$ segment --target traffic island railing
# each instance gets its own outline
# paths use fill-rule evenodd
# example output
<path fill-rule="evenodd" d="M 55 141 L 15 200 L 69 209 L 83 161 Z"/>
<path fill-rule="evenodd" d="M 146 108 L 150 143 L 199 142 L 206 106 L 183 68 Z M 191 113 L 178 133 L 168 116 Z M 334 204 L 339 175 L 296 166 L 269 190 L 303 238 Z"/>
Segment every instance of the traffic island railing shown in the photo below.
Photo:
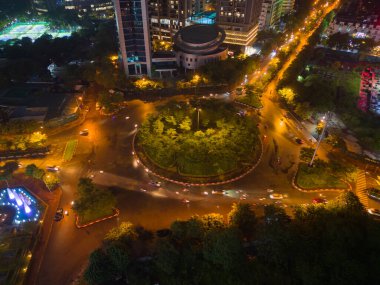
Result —
<path fill-rule="evenodd" d="M 256 163 L 249 167 L 247 170 L 243 171 L 238 175 L 229 179 L 217 181 L 209 182 L 197 183 L 189 181 L 183 181 L 176 179 L 168 177 L 170 175 L 159 174 L 158 172 L 151 169 L 153 167 L 148 167 L 146 162 L 141 159 L 141 153 L 139 157 L 139 152 L 136 148 L 136 137 L 138 132 L 136 132 L 133 137 L 132 144 L 132 153 L 139 165 L 140 165 L 144 168 L 146 172 L 152 174 L 152 175 L 165 181 L 172 182 L 172 183 L 184 186 L 193 186 L 197 187 L 212 186 L 222 185 L 234 182 L 241 179 L 252 172 L 260 163 L 262 159 L 264 150 L 264 145 L 259 135 L 258 137 L 261 147 L 261 151 Z M 211 177 L 209 177 L 215 179 L 215 176 Z M 203 179 L 207 179 L 207 177 L 203 177 Z M 224 176 L 223 174 L 218 177 Z"/>
<path fill-rule="evenodd" d="M 297 167 L 296 171 L 292 179 L 292 187 L 297 190 L 306 193 L 325 192 L 337 192 L 352 191 L 352 187 L 351 184 L 344 180 L 340 179 L 340 180 L 348 186 L 347 188 L 320 188 L 306 189 L 299 186 L 296 182 L 299 167 Z"/>
<path fill-rule="evenodd" d="M 78 229 L 85 228 L 100 222 L 114 218 L 120 215 L 120 210 L 116 208 L 112 210 L 115 212 L 111 215 L 101 218 L 98 219 L 84 224 L 80 224 L 79 220 L 79 216 L 77 214 L 76 217 L 75 224 Z"/>

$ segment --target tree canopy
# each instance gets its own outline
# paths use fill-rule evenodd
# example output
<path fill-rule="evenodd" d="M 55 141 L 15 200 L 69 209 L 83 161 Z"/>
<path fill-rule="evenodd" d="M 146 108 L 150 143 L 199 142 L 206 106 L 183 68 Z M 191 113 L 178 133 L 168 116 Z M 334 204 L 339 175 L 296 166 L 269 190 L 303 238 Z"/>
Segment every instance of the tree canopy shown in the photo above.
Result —
<path fill-rule="evenodd" d="M 253 122 L 247 118 L 237 115 L 237 111 L 233 105 L 215 101 L 205 101 L 201 103 L 186 104 L 173 101 L 159 110 L 159 114 L 153 114 L 142 124 L 138 134 L 138 142 L 148 157 L 158 165 L 166 169 L 174 169 L 178 174 L 199 176 L 218 175 L 238 168 L 243 163 L 253 161 L 258 148 L 258 131 Z"/>
<path fill-rule="evenodd" d="M 135 232 L 132 239 L 123 240 L 115 239 L 106 242 L 91 255 L 84 277 L 89 284 L 111 284 L 117 280 L 121 282 L 135 282 L 132 284 L 197 284 L 201 285 L 216 284 L 226 285 L 265 284 L 376 284 L 378 278 L 376 269 L 380 263 L 380 231 L 379 222 L 368 217 L 364 208 L 352 192 L 348 192 L 325 204 L 295 207 L 292 220 L 283 209 L 274 204 L 264 207 L 264 215 L 256 219 L 248 204 L 236 204 L 229 215 L 229 223 L 221 227 L 206 228 L 204 222 L 210 218 L 196 216 L 184 221 L 174 221 L 167 236 L 144 240 L 131 224 L 121 225 L 120 228 L 128 228 L 127 232 Z M 253 227 L 255 234 L 248 243 L 239 229 L 239 224 Z M 111 232 L 125 232 L 119 228 Z"/>

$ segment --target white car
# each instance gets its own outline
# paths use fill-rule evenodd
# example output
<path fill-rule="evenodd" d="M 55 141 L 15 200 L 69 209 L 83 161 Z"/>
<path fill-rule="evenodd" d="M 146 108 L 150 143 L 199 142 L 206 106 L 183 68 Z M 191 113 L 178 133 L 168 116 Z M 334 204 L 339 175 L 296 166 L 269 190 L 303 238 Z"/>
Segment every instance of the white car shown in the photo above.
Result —
<path fill-rule="evenodd" d="M 269 195 L 270 198 L 276 200 L 280 200 L 284 198 L 284 195 L 276 193 L 273 193 Z"/>
<path fill-rule="evenodd" d="M 375 216 L 380 217 L 380 210 L 378 209 L 373 208 L 369 208 L 367 211 L 369 214 Z"/>
<path fill-rule="evenodd" d="M 87 136 L 89 133 L 88 129 L 85 129 L 79 132 L 81 133 L 78 133 L 82 136 Z"/>
<path fill-rule="evenodd" d="M 59 167 L 57 166 L 47 166 L 47 170 L 51 172 L 55 172 L 59 171 Z"/>

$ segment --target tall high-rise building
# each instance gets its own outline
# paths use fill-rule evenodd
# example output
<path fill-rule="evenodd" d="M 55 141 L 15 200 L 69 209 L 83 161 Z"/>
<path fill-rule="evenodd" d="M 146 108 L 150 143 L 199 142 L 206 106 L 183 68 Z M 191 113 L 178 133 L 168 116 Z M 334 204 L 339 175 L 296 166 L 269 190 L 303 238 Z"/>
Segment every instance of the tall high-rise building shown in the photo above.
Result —
<path fill-rule="evenodd" d="M 63 7 L 67 10 L 75 10 L 79 12 L 101 12 L 113 10 L 113 5 L 112 0 L 56 0 L 60 2 L 56 4 Z"/>
<path fill-rule="evenodd" d="M 295 0 L 283 0 L 282 9 L 281 13 L 283 14 L 281 15 L 286 15 L 290 13 L 294 10 L 295 2 Z"/>
<path fill-rule="evenodd" d="M 257 34 L 258 28 L 258 22 L 261 9 L 261 0 L 217 0 L 216 10 L 217 8 L 217 18 L 215 22 L 225 30 L 226 36 L 225 43 L 243 46 L 250 46 L 253 42 Z"/>
<path fill-rule="evenodd" d="M 113 0 L 114 2 L 115 11 L 119 40 L 120 50 L 124 67 L 127 77 L 132 76 L 151 76 L 151 48 L 148 15 L 148 11 L 147 0 Z"/>
<path fill-rule="evenodd" d="M 172 41 L 175 34 L 178 30 L 186 26 L 190 17 L 204 11 L 206 4 L 206 0 L 149 0 L 148 2 L 149 10 L 150 26 L 152 38 L 167 41 Z"/>
<path fill-rule="evenodd" d="M 283 8 L 284 0 L 270 0 L 264 0 L 262 4 L 260 17 L 259 22 L 259 30 L 272 29 L 276 28 L 279 24 L 280 23 L 280 19 L 283 13 Z M 286 2 L 290 2 L 286 0 L 285 0 Z M 294 5 L 294 0 L 293 3 Z"/>

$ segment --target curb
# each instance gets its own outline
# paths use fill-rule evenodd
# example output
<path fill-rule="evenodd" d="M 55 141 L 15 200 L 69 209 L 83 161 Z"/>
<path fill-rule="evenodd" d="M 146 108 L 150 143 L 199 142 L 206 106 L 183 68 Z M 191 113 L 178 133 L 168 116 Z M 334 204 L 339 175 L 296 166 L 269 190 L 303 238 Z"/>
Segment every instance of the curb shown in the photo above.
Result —
<path fill-rule="evenodd" d="M 114 210 L 115 213 L 109 216 L 103 217 L 105 218 L 98 219 L 94 221 L 81 225 L 79 223 L 79 217 L 77 214 L 76 217 L 75 226 L 79 229 L 87 227 L 103 221 L 114 218 L 115 217 L 119 216 L 120 212 L 120 210 L 116 208 Z"/>
<path fill-rule="evenodd" d="M 262 159 L 264 151 L 264 146 L 260 136 L 258 136 L 261 146 L 261 152 L 259 157 L 256 163 L 244 173 L 234 178 L 224 181 L 204 183 L 197 183 L 185 182 L 172 179 L 169 178 L 159 174 L 153 171 L 143 164 L 136 151 L 135 150 L 135 139 L 138 132 L 136 132 L 133 137 L 132 144 L 132 152 L 133 156 L 137 159 L 137 163 L 144 167 L 146 172 L 150 173 L 155 176 L 163 180 L 174 183 L 179 185 L 188 186 L 202 187 L 203 186 L 213 186 L 222 185 L 237 181 L 238 180 L 244 177 L 253 171 L 260 163 Z"/>
<path fill-rule="evenodd" d="M 244 106 L 245 107 L 252 109 L 259 110 L 263 109 L 264 106 L 259 107 L 255 107 L 248 104 L 244 103 L 234 100 L 233 103 Z"/>
<path fill-rule="evenodd" d="M 313 189 L 307 190 L 309 189 L 302 188 L 295 183 L 297 182 L 295 182 L 298 171 L 298 166 L 297 169 L 292 179 L 292 183 L 291 183 L 293 188 L 301 192 L 307 193 L 324 192 L 337 192 L 352 191 L 352 187 L 347 181 L 343 180 L 340 180 L 343 182 L 348 185 L 348 187 L 347 189 L 339 188 L 327 188 Z"/>

